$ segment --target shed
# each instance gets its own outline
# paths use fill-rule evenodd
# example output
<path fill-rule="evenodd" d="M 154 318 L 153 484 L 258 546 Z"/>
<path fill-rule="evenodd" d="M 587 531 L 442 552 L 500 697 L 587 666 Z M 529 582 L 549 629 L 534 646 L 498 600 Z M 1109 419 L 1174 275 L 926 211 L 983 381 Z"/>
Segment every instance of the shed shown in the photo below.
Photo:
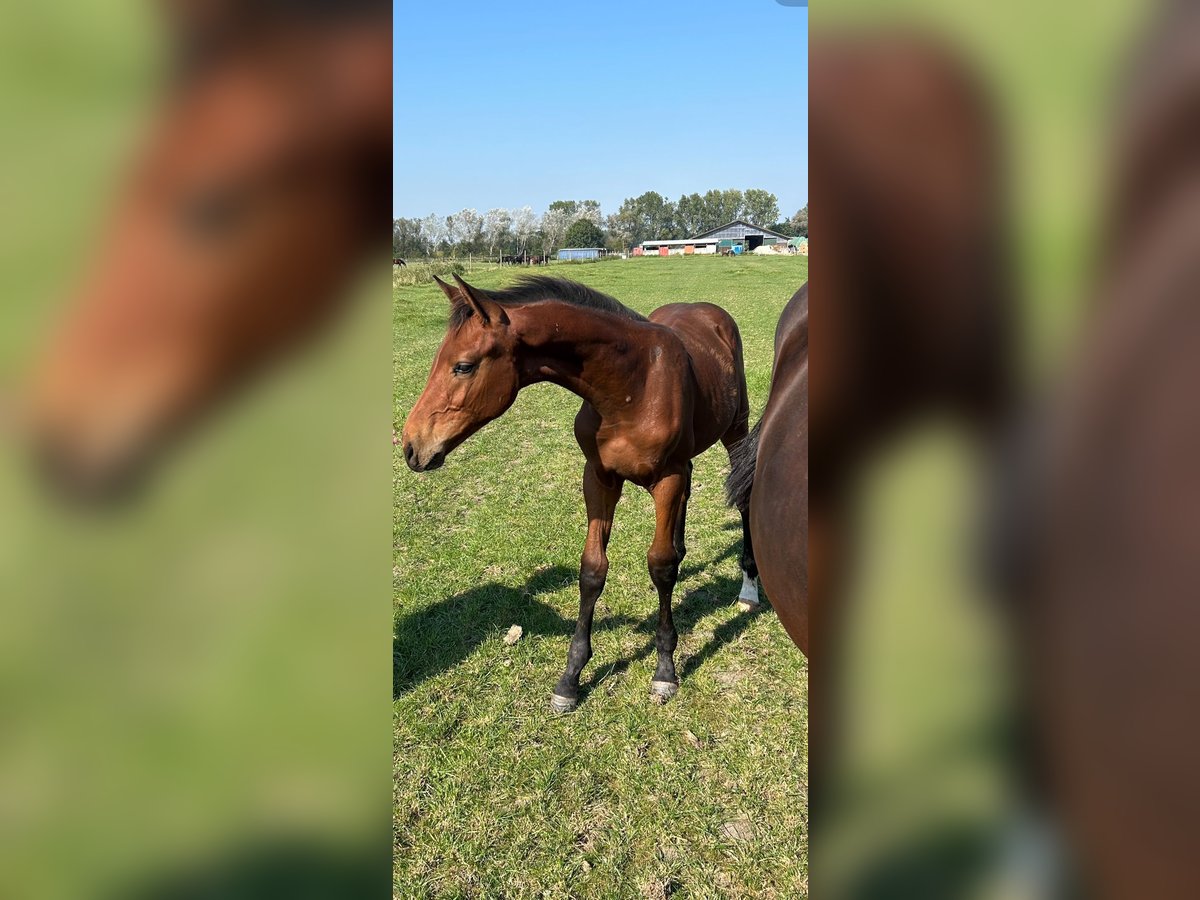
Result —
<path fill-rule="evenodd" d="M 563 248 L 558 251 L 558 260 L 595 260 L 600 258 L 604 248 Z"/>

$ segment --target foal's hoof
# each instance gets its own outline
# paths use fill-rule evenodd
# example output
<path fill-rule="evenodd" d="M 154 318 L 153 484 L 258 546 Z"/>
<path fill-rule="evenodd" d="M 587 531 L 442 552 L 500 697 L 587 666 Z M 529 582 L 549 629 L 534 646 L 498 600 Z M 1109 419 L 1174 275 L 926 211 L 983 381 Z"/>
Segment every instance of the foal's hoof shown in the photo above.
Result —
<path fill-rule="evenodd" d="M 678 691 L 678 686 L 677 682 L 661 681 L 654 680 L 651 684 L 651 698 L 659 704 L 663 704 L 669 701 Z"/>
<path fill-rule="evenodd" d="M 554 692 L 550 699 L 550 706 L 552 711 L 559 714 L 564 714 L 573 711 L 577 705 L 577 699 L 565 697 Z"/>
<path fill-rule="evenodd" d="M 753 602 L 742 599 L 738 599 L 737 604 L 739 611 L 747 613 L 758 611 L 761 607 L 761 602 Z"/>

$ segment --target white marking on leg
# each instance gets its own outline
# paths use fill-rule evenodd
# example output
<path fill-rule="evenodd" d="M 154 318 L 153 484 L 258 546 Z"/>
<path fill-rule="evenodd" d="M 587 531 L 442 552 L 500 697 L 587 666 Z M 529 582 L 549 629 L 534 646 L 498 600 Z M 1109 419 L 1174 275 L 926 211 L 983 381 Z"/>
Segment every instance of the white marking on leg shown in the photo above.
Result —
<path fill-rule="evenodd" d="M 748 605 L 759 605 L 759 595 L 756 580 L 752 578 L 743 570 L 743 584 L 738 599 L 740 603 Z"/>

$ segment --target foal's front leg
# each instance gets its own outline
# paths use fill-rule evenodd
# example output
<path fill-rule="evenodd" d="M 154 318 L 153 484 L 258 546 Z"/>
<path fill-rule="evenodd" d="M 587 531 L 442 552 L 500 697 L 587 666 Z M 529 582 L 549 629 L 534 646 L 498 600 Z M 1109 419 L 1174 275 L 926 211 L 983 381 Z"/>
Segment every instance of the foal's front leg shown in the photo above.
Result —
<path fill-rule="evenodd" d="M 590 461 L 584 469 L 583 488 L 589 522 L 587 537 L 581 560 L 579 584 L 580 592 L 580 610 L 575 631 L 570 644 L 565 671 L 558 682 L 551 697 L 551 706 L 554 711 L 562 713 L 571 711 L 577 705 L 580 673 L 592 655 L 591 634 L 595 605 L 604 587 L 608 568 L 607 549 L 615 508 L 622 492 L 623 480 L 604 481 Z"/>
<path fill-rule="evenodd" d="M 687 471 L 669 474 L 658 481 L 651 489 L 656 511 L 656 525 L 655 536 L 647 556 L 649 572 L 659 596 L 659 613 L 656 637 L 657 665 L 650 692 L 654 698 L 665 702 L 678 691 L 678 681 L 675 670 L 673 655 L 677 645 L 677 633 L 673 622 L 672 607 L 672 594 L 678 575 L 680 556 L 676 546 L 676 531 L 688 485 Z"/>

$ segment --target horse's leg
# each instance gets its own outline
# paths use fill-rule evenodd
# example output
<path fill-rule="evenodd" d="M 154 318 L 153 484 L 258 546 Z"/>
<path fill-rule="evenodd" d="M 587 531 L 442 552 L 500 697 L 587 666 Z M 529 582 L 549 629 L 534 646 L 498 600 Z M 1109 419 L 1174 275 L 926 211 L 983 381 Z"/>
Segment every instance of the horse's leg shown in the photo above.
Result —
<path fill-rule="evenodd" d="M 750 513 L 748 507 L 740 511 L 743 535 L 743 545 L 740 564 L 743 576 L 743 583 L 738 599 L 739 606 L 746 611 L 757 609 L 760 605 L 757 583 L 758 570 L 754 555 L 750 524 Z"/>
<path fill-rule="evenodd" d="M 688 464 L 684 490 L 680 503 L 680 511 L 676 526 L 674 543 L 678 557 L 678 561 L 681 565 L 686 555 L 686 537 L 685 533 L 687 509 L 691 494 L 693 468 L 693 464 L 690 460 Z"/>
<path fill-rule="evenodd" d="M 743 535 L 743 543 L 740 564 L 743 577 L 743 582 L 738 598 L 738 604 L 743 611 L 751 611 L 758 608 L 760 604 L 757 582 L 758 570 L 754 557 L 750 523 L 750 509 L 748 499 L 744 506 L 739 506 Z M 731 468 L 733 463 L 734 448 L 743 440 L 758 440 L 757 430 L 752 436 L 748 433 L 745 420 L 741 420 L 722 440 L 730 456 Z"/>
<path fill-rule="evenodd" d="M 677 643 L 677 634 L 672 617 L 672 595 L 677 578 L 680 558 L 675 545 L 676 532 L 687 484 L 687 474 L 682 471 L 670 474 L 659 480 L 651 489 L 656 511 L 656 526 L 655 535 L 647 557 L 650 576 L 659 595 L 659 613 L 656 637 L 657 665 L 651 688 L 652 697 L 665 702 L 677 692 L 678 685 L 673 656 Z"/>
<path fill-rule="evenodd" d="M 608 568 L 607 549 L 615 508 L 622 492 L 623 480 L 616 479 L 606 485 L 598 476 L 593 464 L 589 461 L 584 468 L 583 489 L 588 518 L 588 530 L 580 567 L 580 612 L 568 652 L 566 667 L 552 694 L 551 705 L 556 712 L 568 712 L 577 705 L 580 673 L 592 655 L 591 634 L 595 604 L 603 589 Z"/>

